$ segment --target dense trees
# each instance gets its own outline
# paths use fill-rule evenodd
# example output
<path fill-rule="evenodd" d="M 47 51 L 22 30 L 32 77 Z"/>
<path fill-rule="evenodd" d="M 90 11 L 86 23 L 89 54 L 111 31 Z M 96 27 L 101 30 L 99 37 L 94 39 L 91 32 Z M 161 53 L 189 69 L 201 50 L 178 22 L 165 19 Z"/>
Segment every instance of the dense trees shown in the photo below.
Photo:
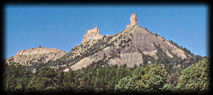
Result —
<path fill-rule="evenodd" d="M 150 91 L 163 91 L 168 90 L 173 91 L 180 90 L 207 91 L 209 83 L 208 82 L 209 75 L 208 74 L 208 60 L 206 59 L 199 62 L 195 65 L 191 65 L 191 66 L 187 68 L 182 70 L 180 74 L 178 72 L 172 73 L 167 72 L 172 68 L 165 68 L 157 64 L 152 64 L 145 66 L 136 66 L 133 68 L 127 68 L 124 66 L 119 67 L 114 66 L 110 66 L 101 64 L 94 64 L 86 68 L 81 69 L 83 70 L 65 72 L 61 71 L 57 71 L 49 67 L 43 67 L 39 69 L 34 73 L 30 70 L 23 66 L 6 65 L 4 75 L 4 84 L 3 86 L 6 91 L 33 91 L 33 90 L 37 91 L 58 90 L 69 90 L 73 89 L 82 90 L 87 91 L 85 90 L 104 91 L 102 90 L 109 91 Z"/>
<path fill-rule="evenodd" d="M 209 77 L 208 72 L 209 74 L 209 68 L 208 63 L 209 63 L 207 59 L 203 59 L 205 60 L 199 61 L 195 66 L 194 64 L 187 68 L 181 71 L 181 74 L 179 78 L 179 82 L 177 86 L 178 89 L 183 90 L 202 91 L 206 91 L 208 90 L 209 82 Z"/>
<path fill-rule="evenodd" d="M 152 64 L 150 65 L 149 65 L 143 68 L 141 67 L 137 67 L 133 72 L 131 76 L 123 77 L 125 78 L 121 79 L 115 87 L 117 88 L 115 89 L 124 90 L 158 90 L 163 87 L 166 82 L 167 77 L 167 73 L 166 70 L 156 64 Z"/>
<path fill-rule="evenodd" d="M 134 91 L 138 89 L 138 87 L 135 83 L 135 77 L 127 76 L 118 81 L 117 85 L 115 85 L 115 90 L 125 91 L 126 90 L 130 90 Z"/>
<path fill-rule="evenodd" d="M 19 66 L 9 65 L 5 64 L 5 71 L 3 75 L 4 78 L 3 83 L 3 87 L 4 87 L 6 91 L 14 91 L 14 90 L 18 91 L 16 90 L 20 91 L 25 90 L 29 82 L 29 78 L 33 77 L 32 76 L 32 75 L 31 71 L 22 66 L 17 65 Z M 14 62 L 13 64 L 15 64 Z"/>
<path fill-rule="evenodd" d="M 52 89 L 54 88 L 55 90 L 56 85 L 55 83 L 59 80 L 55 78 L 57 75 L 56 71 L 55 70 L 50 68 L 51 67 L 42 67 L 40 71 L 40 72 L 33 76 L 27 87 L 29 90 L 45 90 Z"/>
<path fill-rule="evenodd" d="M 152 64 L 147 66 L 143 69 L 142 70 L 141 75 L 139 76 L 141 76 L 139 80 L 136 82 L 139 87 L 142 88 L 147 89 L 158 90 L 163 87 L 163 86 L 166 82 L 167 77 L 167 73 L 165 69 L 161 67 L 156 64 Z"/>

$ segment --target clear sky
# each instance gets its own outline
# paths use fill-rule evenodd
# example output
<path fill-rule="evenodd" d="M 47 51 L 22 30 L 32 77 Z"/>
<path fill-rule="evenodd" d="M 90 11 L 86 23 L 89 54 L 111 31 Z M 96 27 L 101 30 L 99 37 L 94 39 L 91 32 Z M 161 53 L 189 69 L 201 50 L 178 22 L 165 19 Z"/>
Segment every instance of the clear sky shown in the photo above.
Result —
<path fill-rule="evenodd" d="M 56 48 L 68 52 L 76 45 L 80 44 L 83 38 L 83 36 L 88 30 L 93 28 L 97 26 L 99 29 L 101 34 L 106 35 L 110 35 L 118 33 L 125 29 L 126 25 L 130 24 L 130 15 L 133 13 L 137 13 L 140 26 L 148 28 L 151 32 L 156 33 L 162 36 L 168 40 L 172 40 L 177 43 L 181 46 L 185 47 L 195 54 L 204 56 L 208 55 L 208 6 L 202 5 L 171 5 L 173 6 L 165 5 L 130 5 L 132 6 L 124 5 L 85 5 L 51 5 L 53 6 L 47 5 L 32 5 L 10 5 L 6 6 L 5 21 L 6 29 L 5 34 L 6 48 L 5 46 L 6 52 L 5 53 L 7 58 L 13 56 L 19 51 L 25 49 L 37 48 L 39 45 L 44 47 L 51 48 Z"/>

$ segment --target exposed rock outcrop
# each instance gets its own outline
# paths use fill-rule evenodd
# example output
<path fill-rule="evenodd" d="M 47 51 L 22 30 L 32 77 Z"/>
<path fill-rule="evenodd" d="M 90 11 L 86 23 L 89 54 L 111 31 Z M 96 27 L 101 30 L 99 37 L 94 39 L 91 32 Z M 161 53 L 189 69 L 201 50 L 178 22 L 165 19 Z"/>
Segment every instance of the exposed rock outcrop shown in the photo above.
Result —
<path fill-rule="evenodd" d="M 9 63 L 8 61 L 13 61 L 22 65 L 25 65 L 30 62 L 32 63 L 33 62 L 37 62 L 39 60 L 40 62 L 38 63 L 44 63 L 50 61 L 48 60 L 53 60 L 53 61 L 61 57 L 66 54 L 66 52 L 59 50 L 55 48 L 50 48 L 38 47 L 40 48 L 36 48 L 24 50 L 19 51 L 18 53 L 7 60 L 5 61 Z M 28 65 L 30 65 L 29 63 Z"/>
<path fill-rule="evenodd" d="M 107 65 L 116 65 L 120 66 L 126 64 L 127 68 L 135 67 L 133 66 L 137 65 L 141 65 L 150 64 L 156 62 L 162 62 L 159 64 L 171 64 L 169 63 L 177 64 L 181 64 L 185 60 L 191 60 L 194 55 L 176 45 L 171 43 L 162 37 L 157 35 L 150 32 L 146 29 L 138 25 L 138 19 L 137 14 L 132 14 L 130 18 L 130 24 L 121 32 L 117 34 L 113 35 L 104 35 L 106 36 L 101 35 L 99 29 L 96 27 L 90 30 L 85 34 L 81 44 L 72 48 L 72 50 L 68 53 L 64 53 L 66 52 L 53 48 L 45 48 L 41 47 L 33 49 L 23 50 L 19 52 L 13 57 L 7 59 L 8 63 L 12 63 L 11 61 L 21 64 L 25 65 L 29 63 L 30 64 L 26 66 L 31 66 L 32 63 L 38 64 L 47 64 L 52 66 L 57 69 L 63 70 L 64 72 L 68 72 L 71 70 L 79 70 L 88 66 L 96 64 Z"/>
<path fill-rule="evenodd" d="M 96 27 L 90 30 L 87 30 L 89 31 L 85 34 L 82 42 L 86 42 L 90 40 L 95 40 L 99 39 L 103 37 L 100 33 L 99 29 Z"/>
<path fill-rule="evenodd" d="M 107 37 L 111 38 L 106 41 L 106 36 L 98 39 L 103 39 L 104 40 L 99 40 L 94 43 L 102 43 L 101 41 L 109 42 L 106 44 L 111 44 L 112 45 L 108 46 L 105 44 L 96 46 L 92 45 L 87 46 L 86 44 L 82 43 L 82 47 L 87 47 L 83 49 L 82 48 L 78 48 L 81 49 L 78 51 L 87 51 L 89 50 L 84 50 L 88 47 L 96 47 L 107 46 L 103 49 L 101 49 L 95 53 L 80 60 L 70 67 L 68 68 L 74 70 L 78 70 L 88 66 L 93 63 L 100 61 L 100 60 L 105 61 L 110 65 L 114 65 L 117 64 L 118 66 L 126 64 L 128 68 L 134 67 L 134 65 L 146 64 L 147 63 L 149 64 L 155 62 L 152 60 L 166 60 L 161 56 L 164 56 L 164 58 L 172 59 L 176 56 L 180 58 L 180 60 L 185 60 L 183 59 L 189 58 L 185 55 L 184 51 L 170 43 L 165 39 L 162 37 L 153 34 L 147 30 L 142 27 L 138 25 L 138 19 L 136 14 L 132 14 L 130 18 L 130 25 L 128 25 L 126 29 L 115 35 L 109 36 Z M 99 35 L 99 30 L 96 28 L 91 31 L 90 31 L 85 35 L 85 39 L 83 40 L 87 41 L 91 39 L 96 39 L 99 37 L 93 36 L 95 35 Z M 146 56 L 148 56 L 151 58 L 146 58 Z"/>
<path fill-rule="evenodd" d="M 130 24 L 126 26 L 128 27 L 126 28 L 130 28 L 136 25 L 138 25 L 138 19 L 137 14 L 131 14 L 130 19 Z"/>
<path fill-rule="evenodd" d="M 138 19 L 137 14 L 132 14 L 130 18 L 130 23 L 131 21 L 130 25 L 138 25 Z"/>

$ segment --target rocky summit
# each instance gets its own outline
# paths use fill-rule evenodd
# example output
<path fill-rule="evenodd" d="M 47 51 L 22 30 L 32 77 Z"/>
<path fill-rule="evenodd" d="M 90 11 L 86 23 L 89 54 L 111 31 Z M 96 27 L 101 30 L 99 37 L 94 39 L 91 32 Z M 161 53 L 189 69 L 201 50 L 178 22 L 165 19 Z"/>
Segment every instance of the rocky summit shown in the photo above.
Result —
<path fill-rule="evenodd" d="M 89 31 L 85 34 L 82 42 L 86 42 L 90 40 L 96 40 L 101 38 L 104 36 L 101 35 L 99 30 L 98 27 L 93 28 L 95 29 L 87 30 Z"/>
<path fill-rule="evenodd" d="M 131 21 L 130 25 L 138 25 L 138 19 L 137 14 L 132 14 L 130 18 L 130 23 Z"/>
<path fill-rule="evenodd" d="M 190 93 L 190 92 L 202 94 L 207 94 L 209 90 L 209 56 L 203 56 L 195 55 L 185 48 L 177 44 L 171 40 L 168 40 L 156 33 L 150 32 L 146 27 L 140 26 L 142 17 L 143 16 L 135 14 L 130 14 L 130 19 L 126 18 L 127 21 L 131 21 L 120 31 L 116 31 L 110 30 L 111 33 L 118 33 L 114 35 L 102 35 L 98 27 L 104 27 L 100 26 L 92 28 L 85 27 L 87 31 L 81 35 L 84 38 L 79 40 L 81 43 L 71 48 L 69 52 L 65 52 L 54 48 L 47 48 L 40 46 L 37 48 L 22 50 L 10 58 L 6 59 L 7 64 L 2 64 L 4 69 L 2 86 L 4 91 L 9 94 L 20 92 L 24 94 L 34 92 L 43 92 L 47 93 L 68 92 L 84 94 L 89 93 L 99 94 L 106 93 L 114 94 L 122 93 L 120 94 L 145 93 L 151 93 L 162 94 L 162 92 L 177 93 Z M 78 21 L 77 22 L 78 24 L 85 25 Z M 163 32 L 166 30 L 161 30 L 159 31 Z M 119 21 L 115 18 L 117 23 Z M 71 43 L 68 43 L 69 46 Z"/>
<path fill-rule="evenodd" d="M 26 65 L 27 64 L 35 63 L 43 64 L 47 64 L 51 66 L 59 68 L 65 72 L 72 70 L 79 70 L 88 66 L 99 64 L 100 65 L 114 65 L 121 66 L 126 65 L 127 68 L 131 68 L 137 65 L 143 65 L 157 63 L 163 66 L 166 64 L 172 64 L 174 68 L 184 68 L 185 65 L 188 65 L 193 62 L 187 60 L 192 60 L 196 59 L 196 56 L 186 49 L 179 46 L 175 43 L 173 41 L 169 41 L 155 33 L 150 32 L 148 29 L 138 25 L 138 18 L 137 14 L 132 14 L 130 17 L 130 24 L 126 26 L 124 30 L 117 34 L 113 35 L 101 35 L 100 30 L 96 27 L 88 31 L 84 36 L 82 43 L 72 48 L 70 52 L 66 53 L 60 50 L 56 49 L 42 48 L 38 48 L 26 50 L 22 50 L 12 57 L 7 59 L 7 63 L 11 63 L 13 62 L 22 64 Z"/>
<path fill-rule="evenodd" d="M 126 29 L 119 33 L 115 35 L 107 36 L 100 36 L 99 32 L 100 31 L 96 28 L 93 29 L 94 34 L 93 35 L 91 31 L 92 36 L 90 38 L 87 34 L 90 32 L 89 30 L 85 37 L 84 35 L 84 39 L 83 43 L 75 47 L 67 54 L 65 58 L 67 63 L 69 63 L 68 67 L 63 71 L 69 71 L 70 69 L 74 70 L 78 70 L 86 67 L 92 65 L 90 64 L 101 63 L 99 62 L 105 63 L 109 65 L 116 65 L 120 66 L 125 64 L 130 68 L 135 66 L 133 65 L 142 65 L 149 64 L 153 63 L 157 61 L 168 61 L 165 63 L 175 63 L 180 66 L 177 62 L 172 62 L 175 60 L 184 60 L 191 59 L 194 55 L 183 50 L 183 49 L 172 43 L 171 43 L 162 37 L 157 35 L 150 32 L 145 28 L 142 27 L 138 25 L 138 18 L 136 14 L 132 14 L 130 18 L 130 23 L 131 24 L 127 25 Z M 89 38 L 94 40 L 85 40 L 86 38 L 87 36 Z"/>
<path fill-rule="evenodd" d="M 7 63 L 11 63 L 13 62 L 23 65 L 31 66 L 33 62 L 34 63 L 45 63 L 51 60 L 53 60 L 53 61 L 61 57 L 66 54 L 66 52 L 59 50 L 55 48 L 46 48 L 39 46 L 41 47 L 35 48 L 24 50 L 19 51 L 17 54 L 11 57 L 6 60 Z"/>

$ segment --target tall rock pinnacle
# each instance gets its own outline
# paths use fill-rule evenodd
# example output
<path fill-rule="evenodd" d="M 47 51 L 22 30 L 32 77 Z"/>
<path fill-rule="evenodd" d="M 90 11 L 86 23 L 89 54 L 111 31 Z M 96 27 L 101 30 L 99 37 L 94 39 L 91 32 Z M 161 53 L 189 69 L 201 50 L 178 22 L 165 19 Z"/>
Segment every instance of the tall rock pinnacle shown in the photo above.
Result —
<path fill-rule="evenodd" d="M 131 21 L 130 25 L 138 25 L 138 19 L 137 14 L 133 13 L 135 14 L 132 14 L 130 18 L 130 23 Z"/>
<path fill-rule="evenodd" d="M 130 19 L 130 23 L 129 26 L 128 24 L 126 28 L 132 27 L 133 26 L 138 25 L 138 18 L 136 13 L 132 14 L 131 13 Z"/>

